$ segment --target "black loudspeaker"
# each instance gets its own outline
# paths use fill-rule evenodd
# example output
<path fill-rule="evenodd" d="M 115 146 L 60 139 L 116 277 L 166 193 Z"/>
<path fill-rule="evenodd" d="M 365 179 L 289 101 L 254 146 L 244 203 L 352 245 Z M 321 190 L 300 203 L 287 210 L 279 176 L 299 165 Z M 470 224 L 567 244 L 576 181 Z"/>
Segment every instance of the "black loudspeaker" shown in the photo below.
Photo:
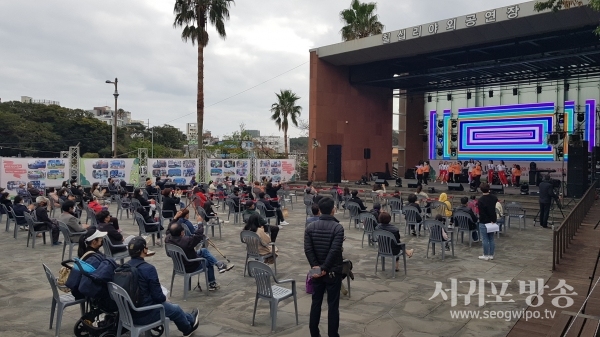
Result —
<path fill-rule="evenodd" d="M 584 185 L 580 184 L 575 184 L 567 182 L 567 191 L 566 193 L 568 198 L 581 198 L 585 193 L 588 187 Z"/>
<path fill-rule="evenodd" d="M 537 174 L 537 165 L 535 162 L 531 162 L 530 164 L 529 173 L 529 185 L 536 185 L 536 184 L 537 178 L 536 180 Z"/>
<path fill-rule="evenodd" d="M 365 148 L 364 151 L 364 159 L 370 159 L 371 157 L 371 149 L 369 148 Z"/>
<path fill-rule="evenodd" d="M 504 189 L 502 185 L 490 185 L 490 192 L 493 194 L 504 194 Z"/>
<path fill-rule="evenodd" d="M 451 191 L 464 191 L 464 188 L 462 184 L 458 183 L 448 183 L 448 190 Z"/>
<path fill-rule="evenodd" d="M 406 169 L 404 177 L 404 179 L 416 179 L 415 170 L 414 168 L 408 168 L 410 169 Z"/>
<path fill-rule="evenodd" d="M 375 182 L 375 184 L 379 184 L 387 186 L 389 186 L 389 182 L 388 184 L 387 180 L 383 179 L 376 179 Z"/>
<path fill-rule="evenodd" d="M 419 185 L 420 184 L 414 183 L 409 183 L 408 186 L 408 188 L 417 188 Z"/>
<path fill-rule="evenodd" d="M 327 145 L 327 183 L 341 183 L 341 161 L 342 145 Z"/>
<path fill-rule="evenodd" d="M 588 141 L 584 141 L 581 146 L 569 146 L 568 151 L 568 161 L 567 182 L 571 184 L 582 185 L 587 186 L 589 182 L 588 179 L 588 165 L 589 167 L 588 158 L 589 153 L 587 146 Z"/>

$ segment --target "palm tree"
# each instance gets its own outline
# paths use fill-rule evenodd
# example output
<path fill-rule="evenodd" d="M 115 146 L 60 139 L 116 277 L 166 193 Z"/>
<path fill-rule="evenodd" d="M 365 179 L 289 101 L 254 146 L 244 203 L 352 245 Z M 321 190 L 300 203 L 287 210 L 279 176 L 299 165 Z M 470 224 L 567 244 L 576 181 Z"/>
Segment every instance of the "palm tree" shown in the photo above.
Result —
<path fill-rule="evenodd" d="M 379 22 L 378 15 L 374 14 L 377 7 L 377 4 L 373 2 L 369 3 L 362 3 L 358 0 L 352 0 L 351 7 L 340 12 L 340 18 L 346 25 L 341 29 L 342 39 L 344 41 L 358 39 L 374 35 L 381 34 L 384 28 L 383 24 Z"/>
<path fill-rule="evenodd" d="M 209 37 L 206 29 L 209 21 L 215 27 L 219 36 L 225 39 L 226 35 L 224 21 L 229 19 L 229 8 L 233 0 L 175 0 L 175 4 L 174 9 L 175 19 L 173 24 L 174 28 L 183 27 L 181 37 L 184 42 L 191 41 L 193 45 L 197 44 L 198 52 L 198 74 L 197 97 L 197 126 L 198 130 L 204 130 L 203 126 L 204 112 L 204 102 L 203 81 L 204 77 L 203 52 L 209 41 Z M 203 147 L 202 136 L 202 132 L 198 132 L 197 135 L 199 148 Z"/>
<path fill-rule="evenodd" d="M 290 119 L 294 126 L 298 126 L 298 120 L 297 120 L 301 113 L 302 107 L 295 105 L 296 101 L 300 99 L 297 95 L 290 90 L 280 90 L 279 94 L 275 93 L 277 97 L 278 101 L 272 105 L 270 110 L 272 114 L 271 119 L 274 120 L 280 131 L 283 130 L 284 133 L 285 155 L 288 156 L 288 144 L 287 140 L 288 138 L 287 133 L 289 125 L 288 119 Z"/>

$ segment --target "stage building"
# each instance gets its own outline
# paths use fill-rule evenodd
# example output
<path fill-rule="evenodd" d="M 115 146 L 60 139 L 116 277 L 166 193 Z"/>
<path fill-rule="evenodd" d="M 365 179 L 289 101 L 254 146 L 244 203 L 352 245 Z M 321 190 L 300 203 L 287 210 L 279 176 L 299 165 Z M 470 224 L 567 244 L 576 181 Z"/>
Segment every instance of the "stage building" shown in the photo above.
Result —
<path fill-rule="evenodd" d="M 599 142 L 598 122 L 600 113 L 600 41 L 593 31 L 600 23 L 600 14 L 586 5 L 558 11 L 536 12 L 532 1 L 392 31 L 357 40 L 317 48 L 310 51 L 309 150 L 309 176 L 315 180 L 324 181 L 357 180 L 368 172 L 397 172 L 399 176 L 422 160 L 503 160 L 508 163 L 537 161 L 539 165 L 556 167 L 569 158 L 568 145 L 579 138 L 588 142 L 588 151 L 592 152 Z M 392 130 L 397 130 L 397 162 L 392 162 Z M 555 144 L 549 144 L 548 137 L 553 134 L 559 137 Z"/>

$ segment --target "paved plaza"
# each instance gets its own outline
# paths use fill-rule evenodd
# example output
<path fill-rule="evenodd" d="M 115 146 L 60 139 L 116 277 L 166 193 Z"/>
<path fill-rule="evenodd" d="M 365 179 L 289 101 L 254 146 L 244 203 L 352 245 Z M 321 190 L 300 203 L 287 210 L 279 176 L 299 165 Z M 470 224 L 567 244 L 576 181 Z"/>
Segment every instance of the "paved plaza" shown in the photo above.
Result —
<path fill-rule="evenodd" d="M 443 262 L 438 248 L 437 255 L 425 258 L 428 237 L 404 236 L 404 224 L 400 227 L 402 238 L 408 249 L 415 249 L 414 257 L 407 259 L 407 276 L 401 271 L 393 279 L 388 259 L 386 272 L 375 272 L 376 249 L 367 245 L 361 247 L 362 231 L 353 227 L 348 231 L 349 220 L 340 213 L 336 215 L 344 226 L 347 238 L 344 244 L 344 256 L 353 261 L 355 279 L 351 284 L 351 298 L 342 295 L 340 306 L 341 318 L 340 335 L 345 337 L 360 336 L 386 337 L 391 336 L 505 336 L 517 320 L 452 318 L 449 310 L 517 310 L 526 308 L 525 295 L 520 295 L 518 280 L 548 279 L 551 274 L 552 231 L 529 225 L 522 232 L 514 225 L 496 241 L 496 255 L 494 261 L 483 261 L 476 259 L 482 252 L 481 244 L 455 243 L 455 257 L 448 254 Z M 245 247 L 240 243 L 239 234 L 242 226 L 231 221 L 223 225 L 223 239 L 216 238 L 214 242 L 236 267 L 232 271 L 216 275 L 222 289 L 207 295 L 197 290 L 190 293 L 187 301 L 183 302 L 183 281 L 181 277 L 176 278 L 171 300 L 188 310 L 198 306 L 202 322 L 194 336 L 309 336 L 308 320 L 311 297 L 305 293 L 304 281 L 309 267 L 303 252 L 304 208 L 299 197 L 287 219 L 291 224 L 281 230 L 277 240 L 280 255 L 277 260 L 278 279 L 296 279 L 298 293 L 299 325 L 295 325 L 293 300 L 288 300 L 280 304 L 276 332 L 271 332 L 268 303 L 260 301 L 255 326 L 251 326 L 252 312 L 256 287 L 252 277 L 243 277 Z M 13 238 L 12 231 L 0 233 L 0 337 L 35 336 L 51 336 L 53 332 L 48 329 L 51 299 L 51 292 L 42 268 L 44 262 L 57 274 L 60 266 L 62 247 L 53 247 L 38 238 L 35 249 L 26 247 L 26 232 L 20 230 L 18 240 Z M 457 305 L 452 309 L 450 299 L 445 300 L 440 296 L 430 300 L 436 288 L 435 281 L 443 282 L 444 289 L 451 288 L 450 278 L 466 281 L 481 279 L 488 281 L 510 281 L 504 301 L 515 300 L 510 303 L 488 303 L 480 309 L 476 295 L 472 299 L 471 304 L 465 306 L 463 297 L 459 297 Z M 146 260 L 157 267 L 161 283 L 168 288 L 173 264 L 161 247 L 154 247 L 158 254 Z M 61 336 L 72 336 L 74 324 L 79 317 L 79 311 L 75 306 L 66 310 L 61 329 Z M 138 234 L 131 218 L 123 217 L 120 226 L 125 234 Z M 321 326 L 321 335 L 326 336 L 327 313 L 325 301 Z M 458 283 L 457 294 L 468 294 L 469 284 Z M 172 323 L 171 336 L 180 335 Z M 487 296 L 492 294 L 489 283 L 485 288 Z M 211 248 L 212 253 L 221 259 L 216 250 Z"/>

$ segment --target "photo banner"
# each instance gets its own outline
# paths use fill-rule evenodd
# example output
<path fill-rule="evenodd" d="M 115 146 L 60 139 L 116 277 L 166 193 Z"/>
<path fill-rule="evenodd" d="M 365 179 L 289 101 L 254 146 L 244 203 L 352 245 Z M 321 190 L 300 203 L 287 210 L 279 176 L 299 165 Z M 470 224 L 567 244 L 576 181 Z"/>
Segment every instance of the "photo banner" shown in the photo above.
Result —
<path fill-rule="evenodd" d="M 138 185 L 139 176 L 139 168 L 138 159 L 131 158 L 117 159 L 82 158 L 80 161 L 80 184 L 86 186 L 90 186 L 94 183 L 98 182 L 100 185 L 104 186 L 108 184 L 108 178 L 112 178 L 118 182 L 123 180 L 128 184 Z"/>
<path fill-rule="evenodd" d="M 272 180 L 274 182 L 285 182 L 290 181 L 296 172 L 295 167 L 295 159 L 257 159 L 255 167 L 255 179 L 261 181 L 265 176 L 268 180 Z"/>
<path fill-rule="evenodd" d="M 231 180 L 237 180 L 242 176 L 247 183 L 250 176 L 250 159 L 207 159 L 206 167 L 208 171 L 208 179 L 217 182 L 222 182 L 227 176 Z"/>
<path fill-rule="evenodd" d="M 2 158 L 0 172 L 0 184 L 10 195 L 17 195 L 17 190 L 20 184 L 26 185 L 29 181 L 38 189 L 43 189 L 47 187 L 60 187 L 63 181 L 71 179 L 68 175 L 69 169 L 69 165 L 68 160 L 64 159 L 50 158 Z"/>
<path fill-rule="evenodd" d="M 176 159 L 173 158 L 169 159 L 148 159 L 148 166 L 149 174 L 154 180 L 158 177 L 164 177 L 168 176 L 174 182 L 179 185 L 185 185 L 190 184 L 192 177 L 198 178 L 198 171 L 199 163 L 198 159 Z"/>

